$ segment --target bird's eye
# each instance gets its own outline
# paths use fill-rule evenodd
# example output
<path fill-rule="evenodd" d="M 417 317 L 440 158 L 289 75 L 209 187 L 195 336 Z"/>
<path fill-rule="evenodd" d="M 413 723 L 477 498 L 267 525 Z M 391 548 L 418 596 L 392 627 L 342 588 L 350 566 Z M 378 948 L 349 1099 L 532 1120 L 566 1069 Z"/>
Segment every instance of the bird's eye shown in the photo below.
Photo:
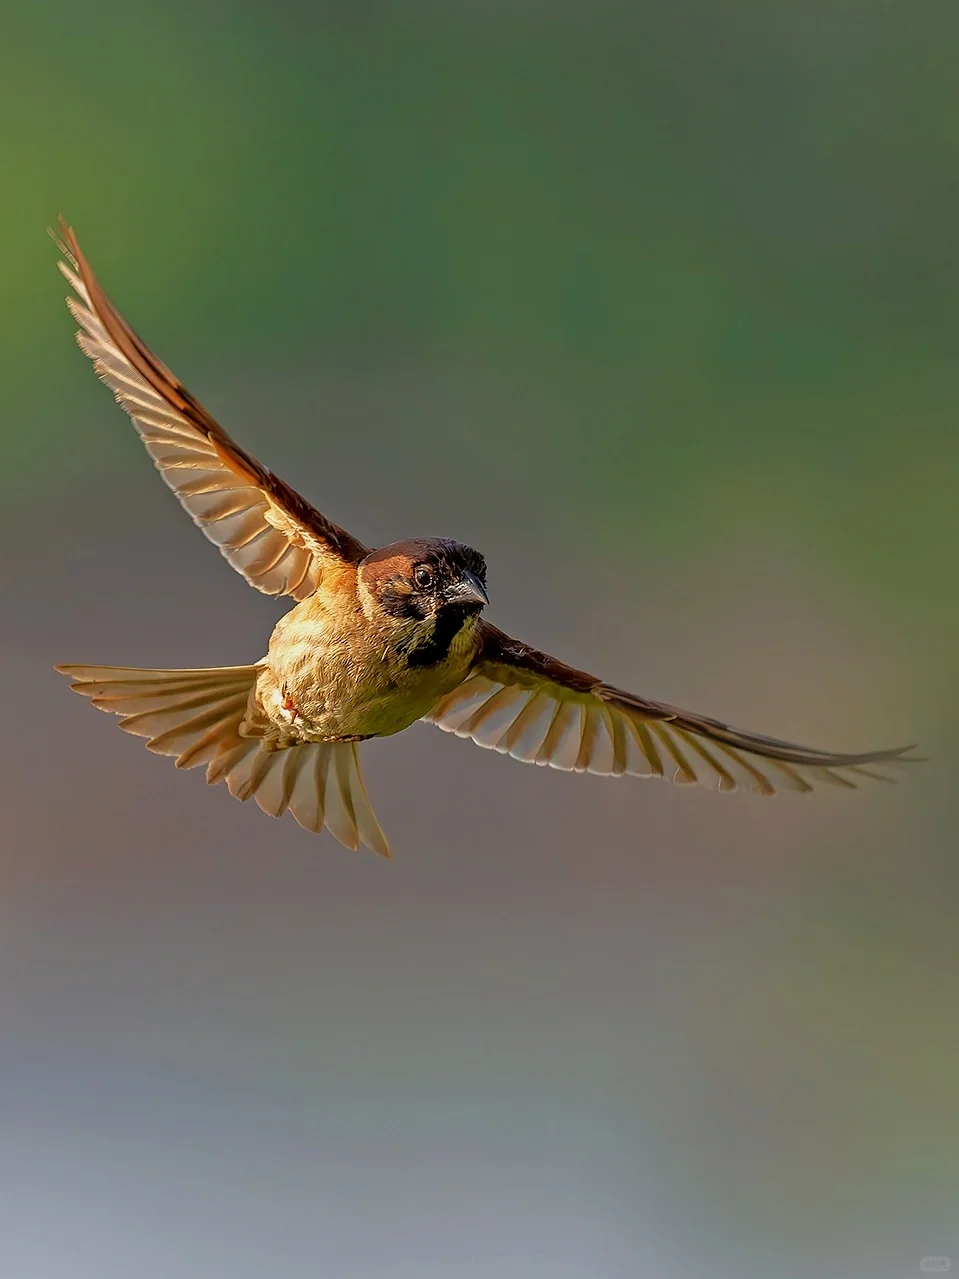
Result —
<path fill-rule="evenodd" d="M 427 565 L 420 565 L 415 569 L 414 578 L 416 585 L 420 588 L 425 590 L 432 586 L 433 582 L 433 572 Z"/>

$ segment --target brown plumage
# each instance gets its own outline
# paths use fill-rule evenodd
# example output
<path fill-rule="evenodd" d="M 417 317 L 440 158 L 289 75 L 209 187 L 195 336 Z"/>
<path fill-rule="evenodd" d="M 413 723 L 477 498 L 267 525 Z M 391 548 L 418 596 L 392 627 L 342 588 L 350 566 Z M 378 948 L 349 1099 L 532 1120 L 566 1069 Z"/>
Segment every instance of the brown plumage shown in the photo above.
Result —
<path fill-rule="evenodd" d="M 629 694 L 511 638 L 480 618 L 487 599 L 485 561 L 474 549 L 446 539 L 411 539 L 373 551 L 327 518 L 235 442 L 124 321 L 102 290 L 68 225 L 61 223 L 61 270 L 74 292 L 66 301 L 79 326 L 78 343 L 131 419 L 161 476 L 199 527 L 249 583 L 266 594 L 291 596 L 296 604 L 275 626 L 265 658 L 250 667 L 156 670 L 80 665 L 58 666 L 98 708 L 122 715 L 121 728 L 148 738 L 148 749 L 174 756 L 178 767 L 206 765 L 208 782 L 225 780 L 231 793 L 275 816 L 288 811 L 310 831 L 326 827 L 345 845 L 390 853 L 363 787 L 356 744 L 364 739 L 395 734 L 419 719 L 523 761 L 602 775 L 660 776 L 678 782 L 771 794 L 779 786 L 807 792 L 818 781 L 853 788 L 858 777 L 889 779 L 871 766 L 907 762 L 907 748 L 857 754 L 834 754 L 800 747 Z"/>

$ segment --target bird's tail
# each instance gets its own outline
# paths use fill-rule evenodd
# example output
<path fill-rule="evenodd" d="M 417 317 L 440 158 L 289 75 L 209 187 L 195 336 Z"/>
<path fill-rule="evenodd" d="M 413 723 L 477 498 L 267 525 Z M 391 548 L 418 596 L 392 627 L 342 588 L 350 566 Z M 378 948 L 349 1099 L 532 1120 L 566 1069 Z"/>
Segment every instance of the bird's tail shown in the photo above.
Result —
<path fill-rule="evenodd" d="M 342 844 L 355 849 L 362 843 L 388 858 L 390 849 L 371 807 L 364 786 L 355 742 L 305 743 L 283 749 L 268 749 L 260 737 L 244 736 L 241 728 L 260 667 L 255 665 L 204 669 L 162 670 L 83 665 L 59 665 L 56 670 L 73 678 L 72 688 L 99 709 L 123 716 L 119 726 L 128 732 L 148 738 L 147 749 L 176 757 L 176 767 L 190 768 L 206 764 L 208 783 L 225 780 L 231 794 L 244 801 L 252 796 L 263 811 L 275 817 L 288 810 L 302 827 L 318 833 L 325 825 Z"/>

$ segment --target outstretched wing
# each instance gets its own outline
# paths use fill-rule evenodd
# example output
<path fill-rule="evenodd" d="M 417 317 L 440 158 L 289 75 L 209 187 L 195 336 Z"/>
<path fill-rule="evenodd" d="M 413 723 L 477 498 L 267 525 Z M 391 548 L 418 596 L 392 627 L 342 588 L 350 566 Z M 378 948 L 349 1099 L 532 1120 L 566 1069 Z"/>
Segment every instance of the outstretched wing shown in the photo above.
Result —
<path fill-rule="evenodd" d="M 310 503 L 233 441 L 225 431 L 135 333 L 106 296 L 84 256 L 72 228 L 61 222 L 62 240 L 56 239 L 65 260 L 57 264 L 77 296 L 67 298 L 67 305 L 80 326 L 76 341 L 131 419 L 161 475 L 196 524 L 252 586 L 265 593 L 303 599 L 315 591 L 325 570 L 337 564 L 360 562 L 369 548 L 320 514 Z"/>
<path fill-rule="evenodd" d="M 817 781 L 853 788 L 860 776 L 892 781 L 869 766 L 912 761 L 910 747 L 859 754 L 831 754 L 733 728 L 718 721 L 624 692 L 511 638 L 489 624 L 483 624 L 480 654 L 468 679 L 441 700 L 425 719 L 444 730 L 522 761 L 572 771 L 618 776 L 625 774 L 663 777 L 677 783 L 698 783 L 724 792 L 740 788 L 771 795 L 779 787 L 808 792 Z"/>

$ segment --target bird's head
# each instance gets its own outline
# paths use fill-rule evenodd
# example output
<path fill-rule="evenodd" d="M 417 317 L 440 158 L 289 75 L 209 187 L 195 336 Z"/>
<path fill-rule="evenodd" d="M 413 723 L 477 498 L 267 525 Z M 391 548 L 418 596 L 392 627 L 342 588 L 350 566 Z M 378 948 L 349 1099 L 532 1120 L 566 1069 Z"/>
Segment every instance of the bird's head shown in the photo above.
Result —
<path fill-rule="evenodd" d="M 486 564 L 481 554 L 466 545 L 447 539 L 410 539 L 392 544 L 370 553 L 359 565 L 361 592 L 390 616 L 417 623 L 443 618 L 449 622 L 477 617 L 488 601 L 486 589 Z"/>

